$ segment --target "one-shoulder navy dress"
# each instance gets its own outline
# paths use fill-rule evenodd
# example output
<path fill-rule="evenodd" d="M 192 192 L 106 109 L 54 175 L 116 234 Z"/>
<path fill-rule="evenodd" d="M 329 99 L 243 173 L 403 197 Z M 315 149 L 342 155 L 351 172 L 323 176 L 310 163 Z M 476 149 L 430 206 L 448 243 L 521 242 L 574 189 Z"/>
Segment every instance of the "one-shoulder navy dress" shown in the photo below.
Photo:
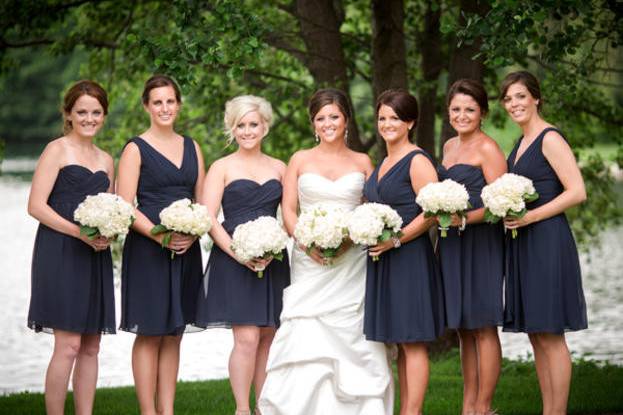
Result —
<path fill-rule="evenodd" d="M 283 251 L 283 261 L 274 259 L 267 267 L 262 278 L 258 278 L 257 273 L 242 265 L 222 250 L 215 244 L 212 248 L 198 298 L 196 324 L 201 327 L 230 327 L 234 325 L 249 325 L 261 327 L 278 327 L 282 306 L 283 291 L 290 283 L 289 265 L 287 251 Z M 237 226 L 261 216 L 270 216 L 275 217 L 282 193 L 282 185 L 278 180 L 272 179 L 262 184 L 246 179 L 237 179 L 225 186 L 222 201 L 224 220 L 222 225 L 231 237 Z"/>
<path fill-rule="evenodd" d="M 51 332 L 56 329 L 85 334 L 115 333 L 115 312 L 112 261 L 110 249 L 96 252 L 89 245 L 78 239 L 56 231 L 41 223 L 37 229 L 32 261 L 31 288 L 31 299 L 28 317 L 28 326 L 36 331 Z M 73 219 L 74 211 L 86 196 L 108 191 L 110 183 L 107 174 L 101 170 L 94 172 L 80 165 L 70 164 L 61 168 L 47 202 L 54 211 L 67 220 L 77 224 Z"/>
<path fill-rule="evenodd" d="M 202 271 L 201 252 L 198 240 L 182 255 L 175 254 L 172 260 L 170 251 L 161 247 L 157 242 L 131 229 L 124 244 L 122 268 L 122 316 L 120 329 L 142 335 L 177 335 L 185 331 L 186 326 L 194 322 L 194 314 Z M 156 225 L 160 223 L 159 212 L 173 202 L 185 198 L 193 199 L 198 173 L 198 160 L 192 139 L 184 136 L 184 149 L 182 163 L 180 169 L 139 136 L 128 141 L 136 144 L 140 152 L 141 162 L 137 193 L 138 210 Z"/>
<path fill-rule="evenodd" d="M 367 339 L 390 343 L 406 343 L 426 341 L 433 341 L 443 333 L 445 324 L 442 285 L 439 270 L 428 233 L 424 232 L 421 236 L 403 244 L 399 249 L 391 249 L 381 254 L 377 262 L 368 257 L 366 285 L 364 331 Z M 378 172 L 381 165 L 377 166 L 364 186 L 364 195 L 368 201 L 386 204 L 396 210 L 403 220 L 404 227 L 422 212 L 421 207 L 415 203 L 416 195 L 413 190 L 410 175 L 410 167 L 413 157 L 420 154 L 432 161 L 428 154 L 420 150 L 414 150 L 393 165 L 379 181 Z"/>
<path fill-rule="evenodd" d="M 580 267 L 576 245 L 564 212 L 549 218 L 517 229 L 517 236 L 514 240 L 507 233 L 508 261 L 504 331 L 536 333 L 545 332 L 561 334 L 568 330 L 579 330 L 587 328 L 586 304 L 582 287 Z M 543 138 L 548 131 L 559 131 L 553 128 L 545 128 L 516 161 L 516 155 L 521 139 L 515 146 L 508 159 L 508 171 L 531 179 L 540 198 L 526 205 L 528 210 L 534 209 L 551 201 L 563 191 L 563 187 L 555 172 L 543 154 L 542 149 Z"/>
<path fill-rule="evenodd" d="M 502 325 L 503 321 L 503 306 L 504 244 L 502 224 L 479 223 L 467 225 L 464 231 L 459 232 L 456 227 L 450 227 L 445 238 L 439 238 L 439 249 L 441 270 L 445 296 L 447 327 L 454 329 L 474 329 Z M 479 167 L 467 164 L 456 164 L 447 169 L 441 165 L 437 168 L 441 180 L 451 179 L 464 185 L 467 189 L 472 209 L 482 208 L 483 204 L 480 195 L 486 182 L 483 172 Z"/>

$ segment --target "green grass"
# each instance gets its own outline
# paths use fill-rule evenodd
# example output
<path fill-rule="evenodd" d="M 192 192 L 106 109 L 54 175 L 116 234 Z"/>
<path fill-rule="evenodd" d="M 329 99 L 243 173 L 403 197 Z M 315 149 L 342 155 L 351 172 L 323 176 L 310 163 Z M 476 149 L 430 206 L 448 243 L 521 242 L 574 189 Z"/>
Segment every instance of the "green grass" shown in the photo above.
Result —
<path fill-rule="evenodd" d="M 623 367 L 580 360 L 575 362 L 569 407 L 569 414 L 623 414 Z M 493 404 L 500 414 L 509 415 L 525 415 L 540 414 L 540 401 L 538 385 L 532 362 L 504 360 L 502 373 Z M 430 415 L 446 415 L 459 414 L 462 397 L 462 382 L 459 359 L 456 351 L 433 360 L 431 366 L 431 376 L 425 404 L 425 414 Z M 179 382 L 176 397 L 176 414 L 187 414 L 230 415 L 234 413 L 234 403 L 227 380 L 200 382 Z M 117 388 L 102 388 L 97 390 L 94 414 L 100 415 L 138 414 L 138 407 L 133 388 L 128 386 Z M 44 414 L 43 395 L 38 393 L 22 393 L 0 397 L 0 415 L 29 415 Z M 69 393 L 66 414 L 73 414 L 72 397 Z M 398 412 L 398 402 L 396 402 L 396 415 Z"/>

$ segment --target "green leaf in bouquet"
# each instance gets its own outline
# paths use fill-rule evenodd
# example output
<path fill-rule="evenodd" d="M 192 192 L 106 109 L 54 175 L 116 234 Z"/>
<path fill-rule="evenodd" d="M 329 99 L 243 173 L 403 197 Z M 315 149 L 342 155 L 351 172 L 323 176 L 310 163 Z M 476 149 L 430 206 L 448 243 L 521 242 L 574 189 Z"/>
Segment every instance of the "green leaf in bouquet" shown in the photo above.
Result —
<path fill-rule="evenodd" d="M 510 210 L 507 212 L 507 217 L 512 218 L 521 218 L 527 213 L 527 209 L 525 208 L 520 211 L 516 211 Z"/>
<path fill-rule="evenodd" d="M 393 235 L 393 233 L 391 229 L 385 228 L 382 232 L 378 239 L 380 242 L 384 242 L 390 239 Z"/>
<path fill-rule="evenodd" d="M 162 241 L 162 247 L 167 247 L 169 244 L 171 240 L 172 234 L 172 232 L 167 232 L 164 237 Z"/>
<path fill-rule="evenodd" d="M 536 192 L 535 192 L 531 194 L 525 194 L 523 197 L 526 202 L 531 202 L 536 200 L 539 198 L 539 194 Z"/>
<path fill-rule="evenodd" d="M 164 225 L 160 224 L 156 225 L 150 230 L 150 232 L 153 235 L 157 235 L 161 233 L 164 233 L 169 231 Z"/>
<path fill-rule="evenodd" d="M 95 238 L 99 235 L 99 231 L 98 228 L 84 225 L 80 225 L 80 233 L 81 235 L 85 235 L 87 236 L 89 240 L 93 240 Z"/>
<path fill-rule="evenodd" d="M 441 213 L 438 215 L 439 219 L 439 225 L 443 228 L 449 228 L 452 223 L 452 218 L 451 214 L 447 213 Z"/>
<path fill-rule="evenodd" d="M 337 248 L 326 248 L 322 250 L 323 257 L 328 258 L 330 258 L 335 257 L 339 249 L 339 247 Z"/>
<path fill-rule="evenodd" d="M 273 258 L 279 260 L 279 261 L 283 261 L 283 252 L 278 252 L 280 253 L 274 253 L 272 254 Z"/>
<path fill-rule="evenodd" d="M 501 217 L 498 216 L 493 214 L 488 208 L 485 208 L 484 219 L 486 222 L 494 224 L 500 221 Z"/>
<path fill-rule="evenodd" d="M 424 217 L 427 218 L 435 216 L 437 216 L 437 212 L 424 212 Z"/>

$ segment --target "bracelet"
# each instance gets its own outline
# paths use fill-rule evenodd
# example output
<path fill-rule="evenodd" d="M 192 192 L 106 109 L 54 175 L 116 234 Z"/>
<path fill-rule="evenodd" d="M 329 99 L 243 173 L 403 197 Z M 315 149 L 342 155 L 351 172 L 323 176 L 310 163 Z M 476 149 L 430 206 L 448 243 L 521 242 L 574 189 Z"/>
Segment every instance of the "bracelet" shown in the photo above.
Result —
<path fill-rule="evenodd" d="M 392 236 L 391 241 L 392 239 L 393 247 L 395 248 L 399 248 L 401 246 L 401 242 L 399 238 L 396 236 Z"/>
<path fill-rule="evenodd" d="M 460 231 L 464 231 L 466 227 L 466 216 L 462 216 L 460 228 L 459 226 L 458 230 Z"/>

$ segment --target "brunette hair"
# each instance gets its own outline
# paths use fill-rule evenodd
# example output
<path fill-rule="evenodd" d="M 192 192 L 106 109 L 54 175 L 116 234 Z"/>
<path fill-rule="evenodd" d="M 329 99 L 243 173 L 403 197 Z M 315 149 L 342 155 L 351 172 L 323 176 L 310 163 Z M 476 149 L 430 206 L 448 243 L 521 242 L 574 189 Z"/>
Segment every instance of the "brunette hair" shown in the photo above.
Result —
<path fill-rule="evenodd" d="M 108 99 L 106 91 L 96 82 L 89 80 L 81 80 L 72 85 L 66 93 L 64 97 L 62 109 L 63 121 L 63 128 L 64 134 L 68 134 L 73 129 L 71 120 L 67 119 L 67 115 L 70 113 L 76 102 L 81 96 L 86 95 L 92 96 L 98 100 L 104 111 L 104 115 L 108 115 Z"/>
<path fill-rule="evenodd" d="M 450 86 L 447 96 L 446 106 L 449 107 L 452 100 L 455 95 L 460 94 L 468 95 L 474 99 L 480 108 L 482 115 L 486 115 L 489 110 L 487 93 L 482 83 L 471 79 L 459 79 Z"/>
<path fill-rule="evenodd" d="M 516 83 L 520 83 L 527 88 L 532 97 L 538 100 L 537 110 L 541 111 L 543 103 L 539 82 L 537 78 L 531 73 L 527 71 L 518 71 L 507 74 L 503 80 L 500 89 L 500 101 L 503 101 L 510 86 Z"/>
<path fill-rule="evenodd" d="M 350 104 L 347 95 L 341 90 L 330 88 L 325 89 L 320 89 L 313 94 L 309 101 L 308 110 L 311 122 L 313 123 L 314 118 L 321 108 L 327 105 L 336 104 L 344 116 L 347 124 L 350 121 L 352 112 Z"/>
<path fill-rule="evenodd" d="M 169 76 L 160 74 L 157 74 L 152 76 L 146 81 L 142 95 L 142 101 L 145 106 L 149 103 L 149 95 L 151 90 L 156 88 L 169 86 L 173 88 L 175 93 L 176 99 L 178 103 L 182 102 L 181 96 L 180 89 L 176 82 Z"/>
<path fill-rule="evenodd" d="M 414 127 L 417 123 L 419 112 L 417 99 L 406 90 L 398 89 L 390 89 L 383 92 L 378 96 L 376 104 L 376 110 L 377 119 L 379 110 L 382 105 L 386 105 L 393 109 L 399 119 L 405 122 L 414 122 Z M 409 138 L 412 138 L 416 128 L 411 128 L 409 131 Z"/>

